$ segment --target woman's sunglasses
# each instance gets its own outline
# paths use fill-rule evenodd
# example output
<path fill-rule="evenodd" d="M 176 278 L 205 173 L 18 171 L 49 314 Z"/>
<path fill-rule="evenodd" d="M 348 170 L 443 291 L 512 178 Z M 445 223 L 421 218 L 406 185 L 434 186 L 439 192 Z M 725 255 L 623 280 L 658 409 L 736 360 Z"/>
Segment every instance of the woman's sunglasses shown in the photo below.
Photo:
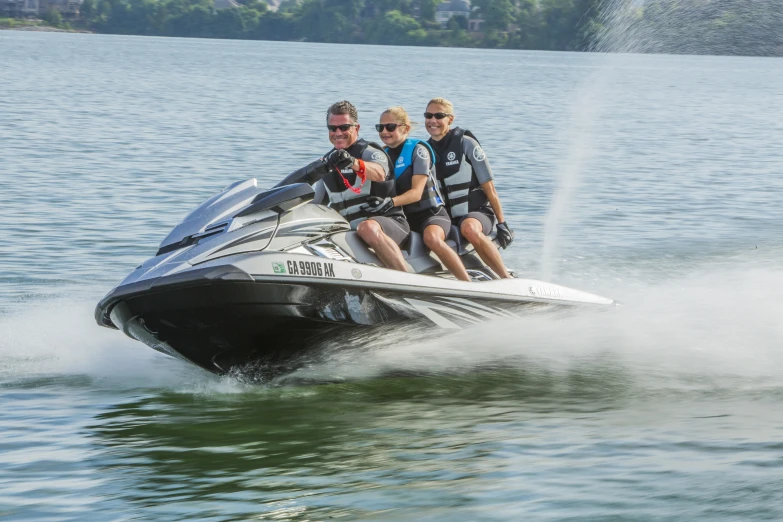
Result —
<path fill-rule="evenodd" d="M 432 119 L 434 118 L 439 120 L 442 119 L 446 118 L 447 116 L 451 116 L 451 114 L 447 113 L 440 112 L 436 113 L 426 112 L 423 115 L 425 119 Z"/>
<path fill-rule="evenodd" d="M 389 132 L 393 132 L 399 126 L 404 126 L 407 124 L 388 123 L 386 124 L 376 124 L 375 127 L 378 133 L 382 132 L 384 128 Z"/>
<path fill-rule="evenodd" d="M 355 124 L 344 124 L 340 125 L 327 125 L 328 130 L 331 132 L 335 132 L 339 129 L 340 131 L 345 132 L 357 125 Z"/>

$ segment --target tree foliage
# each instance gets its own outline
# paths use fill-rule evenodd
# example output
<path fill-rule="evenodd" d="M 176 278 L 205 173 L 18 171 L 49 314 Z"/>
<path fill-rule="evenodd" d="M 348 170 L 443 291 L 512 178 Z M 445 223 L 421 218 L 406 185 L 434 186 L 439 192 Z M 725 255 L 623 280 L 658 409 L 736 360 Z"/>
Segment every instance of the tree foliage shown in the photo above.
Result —
<path fill-rule="evenodd" d="M 262 0 L 238 0 L 239 7 L 216 10 L 212 0 L 84 0 L 81 8 L 82 24 L 93 31 L 104 33 L 190 37 L 312 41 L 318 42 L 448 46 L 504 46 L 524 48 L 553 48 L 547 38 L 541 34 L 541 10 L 546 11 L 549 0 L 542 0 L 540 8 L 535 0 L 474 0 L 476 14 L 484 17 L 485 32 L 469 33 L 466 18 L 454 18 L 444 28 L 434 21 L 437 7 L 443 0 L 284 0 L 277 11 L 271 11 Z M 580 28 L 571 26 L 571 34 L 576 35 Z M 517 36 L 524 28 L 525 37 Z M 528 24 L 527 17 L 537 21 Z M 570 18 L 579 18 L 580 12 Z"/>
<path fill-rule="evenodd" d="M 675 0 L 647 0 L 643 3 L 633 0 L 473 0 L 473 17 L 484 19 L 480 32 L 469 32 L 466 18 L 454 18 L 444 27 L 434 21 L 439 0 L 284 0 L 277 11 L 271 11 L 262 0 L 238 0 L 239 7 L 216 10 L 212 0 L 85 0 L 81 7 L 82 24 L 93 31 L 107 33 L 189 37 L 225 38 L 403 45 L 456 46 L 557 50 L 607 49 L 595 44 L 595 40 L 612 32 L 611 19 L 601 7 L 625 4 L 633 7 L 632 18 L 628 26 L 638 41 L 644 40 L 645 45 L 632 49 L 650 52 L 712 52 L 752 54 L 763 42 L 763 54 L 783 54 L 782 10 L 750 8 L 745 0 L 701 0 L 690 2 Z M 774 4 L 777 0 L 758 0 L 758 6 Z M 759 32 L 759 23 L 763 18 L 768 30 Z M 64 23 L 52 17 L 51 24 Z"/>

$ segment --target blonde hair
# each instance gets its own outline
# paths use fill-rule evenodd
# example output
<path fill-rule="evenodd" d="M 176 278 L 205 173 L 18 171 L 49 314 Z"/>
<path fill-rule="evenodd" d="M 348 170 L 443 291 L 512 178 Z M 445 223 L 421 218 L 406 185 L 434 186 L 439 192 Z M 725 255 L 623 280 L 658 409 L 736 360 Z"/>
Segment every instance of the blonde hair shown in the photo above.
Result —
<path fill-rule="evenodd" d="M 389 108 L 384 111 L 381 115 L 385 114 L 389 114 L 397 120 L 397 123 L 406 125 L 408 128 L 408 132 L 412 131 L 415 125 L 419 125 L 415 122 L 412 122 L 406 110 L 401 106 L 395 106 Z"/>
<path fill-rule="evenodd" d="M 437 97 L 430 100 L 427 105 L 428 106 L 432 104 L 438 104 L 444 106 L 447 110 L 449 114 L 454 115 L 454 107 L 452 103 L 448 100 L 441 97 Z"/>

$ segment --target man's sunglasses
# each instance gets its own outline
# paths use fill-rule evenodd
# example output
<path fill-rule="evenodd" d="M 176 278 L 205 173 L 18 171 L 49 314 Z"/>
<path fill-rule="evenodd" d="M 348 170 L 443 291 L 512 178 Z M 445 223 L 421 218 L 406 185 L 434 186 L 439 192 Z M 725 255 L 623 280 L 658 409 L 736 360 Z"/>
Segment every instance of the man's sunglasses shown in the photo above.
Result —
<path fill-rule="evenodd" d="M 451 114 L 447 113 L 440 112 L 436 113 L 426 112 L 423 115 L 425 119 L 432 119 L 434 118 L 439 120 L 442 119 L 446 118 L 447 116 L 451 116 Z"/>
<path fill-rule="evenodd" d="M 389 132 L 393 132 L 399 126 L 404 126 L 407 124 L 388 123 L 386 124 L 376 124 L 375 127 L 378 133 L 382 132 L 384 128 Z"/>
<path fill-rule="evenodd" d="M 351 128 L 356 126 L 356 124 L 344 124 L 340 125 L 327 125 L 328 130 L 331 132 L 335 132 L 339 129 L 340 131 L 345 132 L 349 130 Z"/>

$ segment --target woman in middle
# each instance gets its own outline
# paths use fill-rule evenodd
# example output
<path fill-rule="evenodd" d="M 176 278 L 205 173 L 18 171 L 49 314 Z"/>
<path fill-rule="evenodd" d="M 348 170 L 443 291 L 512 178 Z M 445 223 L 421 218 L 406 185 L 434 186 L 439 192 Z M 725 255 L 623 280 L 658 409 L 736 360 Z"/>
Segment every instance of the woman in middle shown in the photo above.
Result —
<path fill-rule="evenodd" d="M 402 206 L 412 231 L 422 234 L 424 243 L 433 252 L 458 280 L 470 281 L 470 278 L 458 254 L 445 243 L 452 225 L 437 187 L 433 153 L 430 147 L 425 141 L 408 138 L 412 124 L 408 115 L 403 107 L 390 107 L 380 115 L 380 122 L 376 127 L 394 166 L 397 196 L 393 197 L 393 206 Z"/>

